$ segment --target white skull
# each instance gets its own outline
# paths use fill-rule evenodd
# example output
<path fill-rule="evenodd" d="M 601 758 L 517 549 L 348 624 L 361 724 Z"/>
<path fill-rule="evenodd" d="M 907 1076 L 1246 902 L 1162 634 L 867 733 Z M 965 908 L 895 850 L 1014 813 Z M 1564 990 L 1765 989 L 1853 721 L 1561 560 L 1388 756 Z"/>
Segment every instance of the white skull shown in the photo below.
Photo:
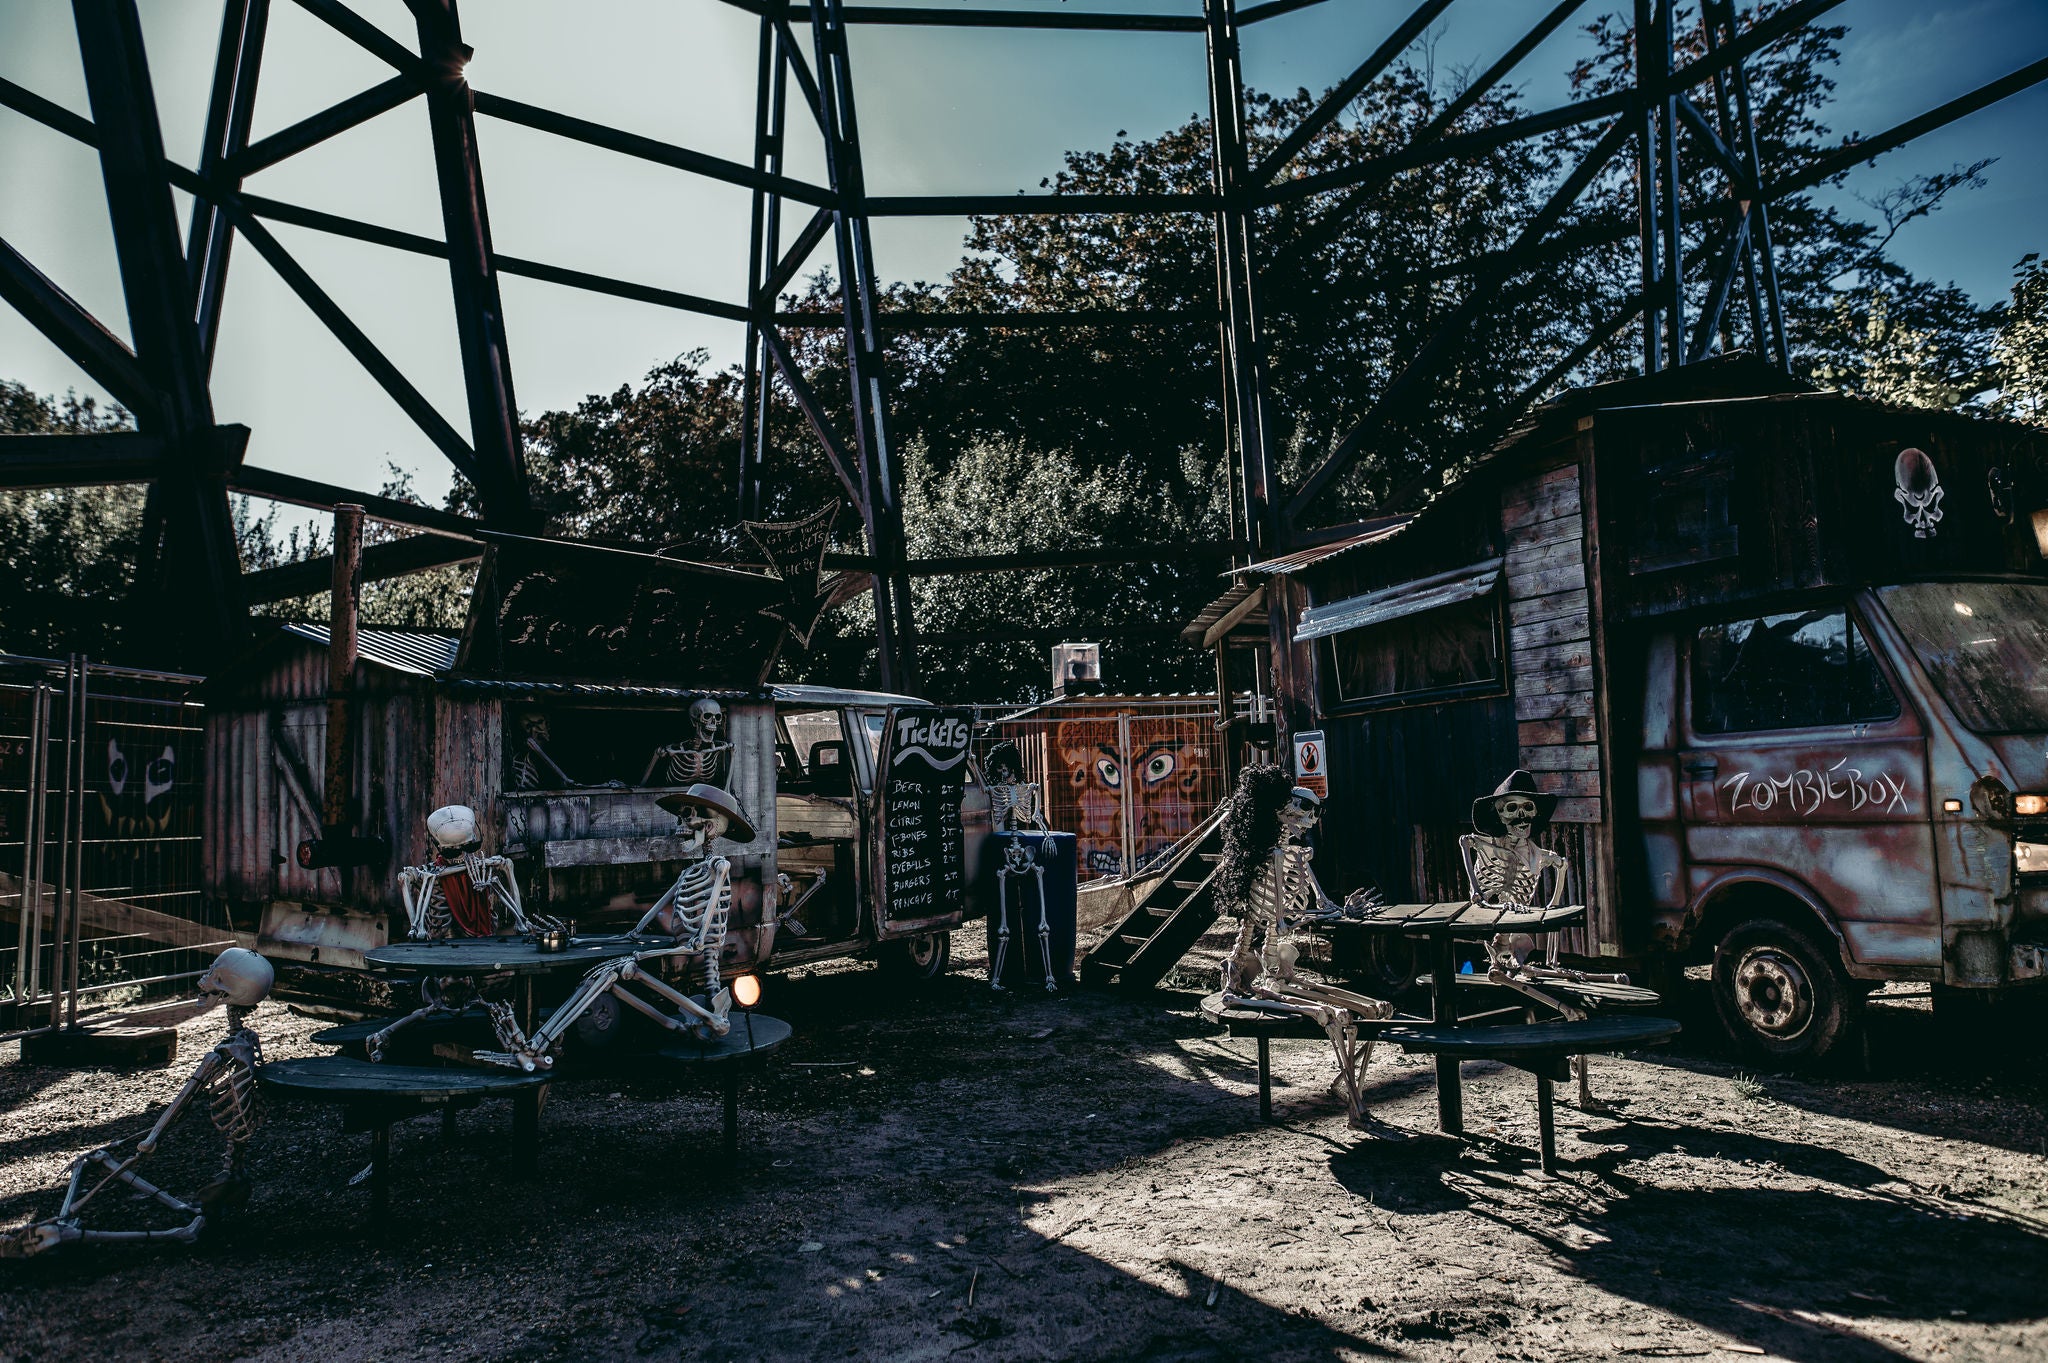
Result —
<path fill-rule="evenodd" d="M 1536 801 L 1526 794 L 1511 794 L 1502 797 L 1497 801 L 1496 806 L 1500 819 L 1510 838 L 1520 842 L 1530 836 L 1537 811 Z"/>
<path fill-rule="evenodd" d="M 1319 817 L 1320 801 L 1311 791 L 1301 787 L 1292 789 L 1289 800 L 1277 813 L 1285 840 L 1298 842 L 1314 828 Z"/>
<path fill-rule="evenodd" d="M 706 697 L 694 701 L 690 707 L 689 715 L 698 744 L 707 746 L 720 741 L 724 722 L 722 706 L 714 699 Z"/>
<path fill-rule="evenodd" d="M 697 856 L 714 841 L 723 836 L 730 829 L 730 820 L 724 814 L 714 810 L 697 807 L 687 807 L 678 816 L 678 829 L 686 835 L 685 857 Z"/>
<path fill-rule="evenodd" d="M 203 995 L 219 997 L 232 1007 L 254 1007 L 268 995 L 274 983 L 274 969 L 264 957 L 245 948 L 235 947 L 223 951 L 198 981 L 198 990 Z"/>
<path fill-rule="evenodd" d="M 480 845 L 477 816 L 472 808 L 460 805 L 452 805 L 439 808 L 430 813 L 426 821 L 427 831 L 437 851 L 446 854 L 459 854 L 476 850 Z"/>
<path fill-rule="evenodd" d="M 1895 462 L 1895 500 L 1901 504 L 1906 524 L 1913 529 L 1916 538 L 1924 539 L 1935 536 L 1937 523 L 1942 519 L 1941 503 L 1944 493 L 1935 466 L 1927 454 L 1918 448 L 1909 447 L 1901 451 Z"/>

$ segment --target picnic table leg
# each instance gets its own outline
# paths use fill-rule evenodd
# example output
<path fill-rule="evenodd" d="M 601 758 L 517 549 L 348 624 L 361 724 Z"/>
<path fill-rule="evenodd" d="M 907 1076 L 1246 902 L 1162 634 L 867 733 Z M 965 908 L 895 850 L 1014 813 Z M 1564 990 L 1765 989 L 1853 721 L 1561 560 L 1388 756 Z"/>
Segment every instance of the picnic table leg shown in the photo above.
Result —
<path fill-rule="evenodd" d="M 1455 940 L 1446 932 L 1433 937 L 1434 957 L 1432 971 L 1433 1021 L 1443 1026 L 1457 1027 L 1458 1018 Z M 1439 1125 L 1443 1132 L 1454 1135 L 1463 1135 L 1461 1078 L 1458 1059 L 1451 1055 L 1439 1055 L 1436 1060 Z"/>
<path fill-rule="evenodd" d="M 1537 1081 L 1537 1092 L 1539 1127 L 1539 1154 L 1541 1171 L 1547 1176 L 1556 1173 L 1556 1154 L 1554 1112 L 1554 1082 L 1548 1075 L 1539 1075 Z"/>
<path fill-rule="evenodd" d="M 1270 1042 L 1268 1036 L 1260 1035 L 1256 1039 L 1259 1091 L 1259 1113 L 1261 1122 L 1272 1122 L 1270 1065 Z"/>
<path fill-rule="evenodd" d="M 512 1152 L 514 1173 L 521 1177 L 531 1177 L 537 1172 L 537 1152 L 541 1089 L 522 1090 L 513 1095 L 513 1133 Z"/>
<path fill-rule="evenodd" d="M 728 1159 L 736 1158 L 739 1150 L 739 1096 L 740 1076 L 738 1064 L 728 1062 L 724 1067 L 723 1086 L 723 1137 L 725 1153 Z"/>
<path fill-rule="evenodd" d="M 371 1133 L 370 1187 L 371 1199 L 371 1219 L 373 1227 L 381 1229 L 386 1219 L 389 1205 L 389 1190 L 390 1124 L 388 1120 L 373 1127 Z"/>

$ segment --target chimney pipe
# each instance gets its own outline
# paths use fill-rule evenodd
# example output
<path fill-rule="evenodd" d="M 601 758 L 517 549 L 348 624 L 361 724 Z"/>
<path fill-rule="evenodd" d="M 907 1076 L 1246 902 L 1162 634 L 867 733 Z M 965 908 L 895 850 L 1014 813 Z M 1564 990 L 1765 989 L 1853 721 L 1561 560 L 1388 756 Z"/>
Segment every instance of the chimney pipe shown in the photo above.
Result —
<path fill-rule="evenodd" d="M 345 503 L 334 507 L 329 656 L 330 671 L 323 818 L 325 838 L 345 836 L 352 821 L 352 744 L 350 691 L 358 654 L 358 620 L 364 507 Z"/>

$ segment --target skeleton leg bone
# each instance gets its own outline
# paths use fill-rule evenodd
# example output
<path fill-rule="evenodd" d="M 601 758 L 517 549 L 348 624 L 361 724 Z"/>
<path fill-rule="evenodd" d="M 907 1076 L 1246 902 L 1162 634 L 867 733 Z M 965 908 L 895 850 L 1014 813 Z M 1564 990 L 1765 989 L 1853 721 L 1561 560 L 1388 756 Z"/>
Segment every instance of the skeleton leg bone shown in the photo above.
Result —
<path fill-rule="evenodd" d="M 990 971 L 991 991 L 1002 992 L 1004 987 L 1001 981 L 1010 938 L 1010 921 L 1007 904 L 1007 891 L 1010 872 L 1005 869 L 999 869 L 997 875 L 999 896 L 998 935 L 997 945 Z"/>
<path fill-rule="evenodd" d="M 1033 867 L 1038 894 L 1038 934 L 1045 971 L 1045 988 L 1048 993 L 1058 992 L 1050 945 L 1050 929 L 1045 891 L 1044 864 L 1035 862 Z"/>

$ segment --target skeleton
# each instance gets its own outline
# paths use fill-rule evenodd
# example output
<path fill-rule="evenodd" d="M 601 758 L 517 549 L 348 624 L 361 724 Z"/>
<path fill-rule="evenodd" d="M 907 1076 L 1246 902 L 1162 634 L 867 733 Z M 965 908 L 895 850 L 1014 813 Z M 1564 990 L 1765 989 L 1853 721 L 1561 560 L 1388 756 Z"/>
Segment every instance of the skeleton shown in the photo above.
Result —
<path fill-rule="evenodd" d="M 170 1240 L 189 1244 L 196 1240 L 210 1218 L 247 1199 L 246 1150 L 261 1120 L 256 1103 L 256 1072 L 262 1061 L 260 1041 L 246 1020 L 270 990 L 275 975 L 268 962 L 252 951 L 232 947 L 219 955 L 197 984 L 209 1004 L 226 1004 L 226 1033 L 200 1061 L 175 1098 L 125 1157 L 117 1152 L 126 1139 L 96 1149 L 72 1161 L 65 1195 L 56 1216 L 0 1234 L 0 1258 L 34 1256 L 65 1244 Z M 202 1106 L 226 1144 L 219 1176 L 187 1201 L 148 1181 L 137 1172 L 138 1166 L 157 1151 L 166 1133 L 196 1104 Z M 83 1212 L 96 1197 L 119 1183 L 139 1201 L 152 1200 L 189 1220 L 171 1229 L 102 1230 L 83 1227 Z"/>
<path fill-rule="evenodd" d="M 990 972 L 991 989 L 1003 991 L 1001 980 L 1011 936 L 1008 904 L 1013 882 L 1021 882 L 1015 887 L 1021 894 L 1026 877 L 1035 880 L 1038 908 L 1037 930 L 1045 972 L 1046 992 L 1058 992 L 1052 956 L 1043 864 L 1017 835 L 1023 831 L 1047 832 L 1039 786 L 1025 781 L 1021 754 L 1014 743 L 1005 741 L 991 747 L 987 759 L 991 832 L 1006 836 L 1003 861 L 997 872 L 999 898 L 998 941 Z M 1040 853 L 1049 856 L 1052 850 L 1049 844 L 1041 844 Z"/>
<path fill-rule="evenodd" d="M 1312 792 L 1296 786 L 1276 813 L 1281 833 L 1254 876 L 1240 911 L 1241 927 L 1234 947 L 1222 970 L 1222 993 L 1225 1006 L 1312 1018 L 1332 1043 L 1338 1070 L 1337 1086 L 1347 1101 L 1347 1121 L 1356 1130 L 1371 1125 L 1363 1104 L 1363 1078 L 1373 1052 L 1374 1035 L 1360 1036 L 1358 1022 L 1392 1017 L 1393 1004 L 1300 976 L 1295 967 L 1301 953 L 1292 938 L 1292 925 L 1319 917 L 1344 916 L 1348 908 L 1325 895 L 1310 866 L 1313 850 L 1302 841 L 1319 817 L 1320 801 Z M 1359 910 L 1376 901 L 1377 895 L 1352 896 L 1352 907 Z M 1255 797 L 1250 781 L 1240 784 L 1239 801 Z M 1266 939 L 1256 955 L 1253 946 L 1262 929 Z"/>
<path fill-rule="evenodd" d="M 487 936 L 497 932 L 500 909 L 518 934 L 532 932 L 536 926 L 526 918 L 511 860 L 501 855 L 481 856 L 476 812 L 466 806 L 450 805 L 435 810 L 427 818 L 427 829 L 434 846 L 434 861 L 431 865 L 400 868 L 401 894 L 408 912 L 411 940 L 447 939 L 459 929 L 464 936 Z"/>
<path fill-rule="evenodd" d="M 1905 521 L 1919 539 L 1933 538 L 1937 533 L 1937 525 L 1943 515 L 1941 508 L 1944 491 L 1934 464 L 1923 450 L 1909 447 L 1901 451 L 1895 462 L 1895 500 L 1900 503 Z"/>
<path fill-rule="evenodd" d="M 537 712 L 531 712 L 521 717 L 522 743 L 521 750 L 513 760 L 511 788 L 516 791 L 573 787 L 578 784 L 551 758 L 544 746 L 551 738 L 547 717 Z"/>
<path fill-rule="evenodd" d="M 693 734 L 683 742 L 658 748 L 651 756 L 641 782 L 644 787 L 652 781 L 658 768 L 663 770 L 665 784 L 681 786 L 703 783 L 715 785 L 723 781 L 733 745 L 723 738 L 725 716 L 719 701 L 703 696 L 692 703 L 688 712 Z"/>
<path fill-rule="evenodd" d="M 1505 779 L 1493 794 L 1474 802 L 1475 827 L 1500 830 L 1463 835 L 1459 841 L 1472 901 L 1486 907 L 1511 909 L 1558 908 L 1566 895 L 1569 860 L 1534 843 L 1533 835 L 1554 799 L 1536 791 L 1532 776 L 1519 770 Z M 1591 982 L 1628 984 L 1627 975 L 1589 973 L 1566 969 L 1556 961 L 1556 933 L 1544 934 L 1539 960 L 1535 937 L 1520 933 L 1500 933 L 1486 942 L 1489 980 L 1558 1012 L 1561 1017 L 1575 1021 L 1588 1017 L 1586 1008 L 1564 996 L 1560 986 Z M 1574 1057 L 1580 1109 L 1591 1113 L 1608 1109 L 1591 1095 L 1588 1056 Z"/>
<path fill-rule="evenodd" d="M 475 812 L 465 806 L 445 806 L 428 815 L 427 829 L 434 846 L 434 864 L 400 869 L 400 891 L 408 912 L 411 940 L 439 940 L 457 935 L 484 936 L 496 932 L 501 907 L 515 931 L 523 934 L 562 926 L 550 918 L 529 919 L 524 913 L 512 862 L 502 855 L 482 856 Z M 510 1005 L 480 997 L 493 981 L 456 976 L 423 977 L 420 987 L 422 1006 L 392 1022 L 369 1038 L 365 1048 L 372 1062 L 382 1062 L 389 1042 L 401 1031 L 428 1018 L 455 1018 L 475 1002 L 483 1007 L 501 1044 L 512 1045 L 519 1034 Z"/>
<path fill-rule="evenodd" d="M 498 1029 L 503 1051 L 475 1051 L 476 1060 L 531 1072 L 552 1067 L 563 1037 L 589 1008 L 607 994 L 668 1030 L 712 1041 L 727 1035 L 732 992 L 721 983 L 720 965 L 733 898 L 732 867 L 727 858 L 709 852 L 710 844 L 723 836 L 750 843 L 756 834 L 735 799 L 723 789 L 700 783 L 681 793 L 663 797 L 661 805 L 675 814 L 686 840 L 681 856 L 688 863 L 671 886 L 640 919 L 628 937 L 654 936 L 666 943 L 593 966 L 572 994 L 527 1038 L 512 1025 Z M 698 992 L 693 996 L 674 988 L 647 966 L 671 958 L 687 965 Z M 635 983 L 678 1010 L 672 1015 L 627 987 Z"/>

